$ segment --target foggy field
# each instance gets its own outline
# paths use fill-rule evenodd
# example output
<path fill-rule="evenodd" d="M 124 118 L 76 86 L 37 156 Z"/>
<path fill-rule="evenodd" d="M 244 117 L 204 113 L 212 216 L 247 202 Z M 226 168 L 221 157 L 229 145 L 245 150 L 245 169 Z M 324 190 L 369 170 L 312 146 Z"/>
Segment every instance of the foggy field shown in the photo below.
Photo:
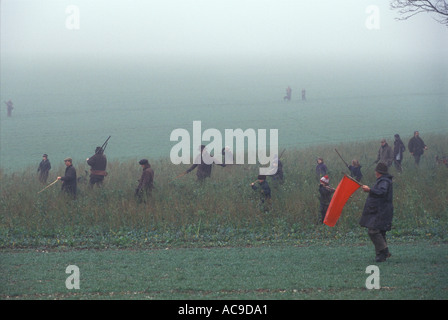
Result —
<path fill-rule="evenodd" d="M 282 78 L 272 69 L 269 73 L 261 66 L 243 67 L 239 70 L 234 66 L 226 70 L 214 65 L 205 71 L 197 71 L 191 66 L 178 68 L 175 75 L 168 76 L 170 69 L 166 66 L 153 70 L 149 65 L 140 67 L 130 64 L 126 71 L 121 72 L 120 65 L 111 65 L 111 70 L 98 73 L 86 70 L 86 82 L 79 78 L 73 78 L 69 86 L 45 73 L 45 65 L 40 65 L 35 68 L 42 71 L 41 80 L 24 95 L 17 86 L 16 108 L 12 117 L 1 116 L 1 168 L 7 171 L 20 171 L 29 166 L 37 166 L 43 153 L 47 153 L 53 165 L 62 164 L 63 158 L 72 157 L 77 165 L 82 164 L 107 137 L 111 135 L 106 154 L 110 160 L 123 160 L 147 158 L 153 160 L 169 157 L 170 150 L 178 141 L 169 141 L 172 130 L 182 128 L 192 133 L 193 121 L 201 121 L 202 132 L 210 128 L 219 129 L 224 138 L 224 129 L 267 129 L 278 129 L 279 149 L 362 141 L 386 139 L 392 146 L 394 133 L 399 133 L 405 143 L 412 137 L 414 130 L 419 130 L 423 138 L 431 133 L 447 133 L 447 94 L 440 92 L 437 88 L 421 87 L 417 92 L 399 88 L 410 81 L 405 81 L 394 90 L 381 83 L 382 77 L 368 78 L 365 83 L 355 84 L 363 78 L 347 78 L 340 66 L 336 71 L 342 76 L 330 86 L 318 87 L 319 76 L 324 80 L 328 76 L 323 68 L 310 75 L 312 82 L 307 88 L 307 101 L 302 101 L 300 95 L 301 83 L 311 79 L 304 79 L 299 66 L 294 66 L 289 72 L 282 67 Z M 288 83 L 294 85 L 291 101 L 283 101 L 284 91 Z M 392 78 L 401 78 L 405 75 L 391 74 Z M 137 70 L 143 73 L 135 80 Z M 108 66 L 101 64 L 98 68 L 102 70 Z M 6 73 L 13 72 L 6 67 Z"/>
<path fill-rule="evenodd" d="M 448 222 L 448 168 L 434 159 L 448 156 L 448 34 L 446 26 L 437 22 L 433 14 L 419 14 L 406 21 L 397 21 L 398 11 L 390 9 L 390 1 L 352 0 L 336 1 L 242 0 L 133 0 L 19 1 L 5 0 L 0 2 L 0 299 L 447 299 L 446 281 Z M 347 162 L 357 158 L 362 165 L 363 183 L 371 186 L 375 182 L 374 163 L 383 137 L 393 147 L 394 135 L 398 133 L 406 146 L 417 129 L 428 147 L 417 169 L 408 150 L 404 154 L 402 174 L 391 168 L 394 179 L 394 220 L 388 238 L 394 256 L 381 266 L 382 290 L 366 290 L 366 267 L 374 262 L 374 253 L 367 232 L 358 223 L 367 195 L 357 190 L 348 201 L 335 228 L 318 223 L 318 178 L 315 173 L 316 157 L 323 157 L 329 169 L 330 185 L 335 187 L 348 169 L 336 153 L 335 147 Z M 170 153 L 178 142 L 170 138 L 175 129 L 184 129 L 190 135 L 191 153 L 209 141 L 202 135 L 206 129 L 216 129 L 223 140 L 225 129 L 267 131 L 268 148 L 274 145 L 269 130 L 278 130 L 278 153 L 282 152 L 285 176 L 284 184 L 271 183 L 273 207 L 267 212 L 250 185 L 258 176 L 259 162 L 223 167 L 214 166 L 211 177 L 198 186 L 195 172 L 179 177 L 191 163 L 174 164 Z M 48 184 L 65 173 L 64 158 L 71 157 L 80 179 L 77 199 L 73 201 L 61 193 L 60 181 L 44 190 L 36 171 L 44 153 L 52 164 Z M 104 188 L 89 191 L 87 183 L 89 167 L 85 161 L 111 135 L 105 154 L 108 160 Z M 147 158 L 155 172 L 155 189 L 149 202 L 139 203 L 133 195 L 142 170 L 137 161 Z M 80 265 L 83 290 L 74 292 L 64 287 L 67 264 Z M 198 139 L 194 141 L 193 122 L 202 124 Z M 284 99 L 288 86 L 293 90 L 290 101 Z M 7 104 L 13 104 L 12 115 L 7 115 Z"/>

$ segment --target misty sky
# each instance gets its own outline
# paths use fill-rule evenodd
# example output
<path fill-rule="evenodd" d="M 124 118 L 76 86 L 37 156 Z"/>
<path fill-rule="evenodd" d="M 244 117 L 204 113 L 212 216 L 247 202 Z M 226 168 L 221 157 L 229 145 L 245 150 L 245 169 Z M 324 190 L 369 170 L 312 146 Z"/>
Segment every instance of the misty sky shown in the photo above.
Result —
<path fill-rule="evenodd" d="M 178 56 L 225 57 L 234 58 L 239 56 L 268 58 L 275 57 L 293 58 L 302 56 L 363 57 L 397 58 L 405 56 L 429 59 L 444 59 L 447 55 L 448 28 L 438 23 L 429 15 L 420 15 L 405 21 L 396 21 L 397 12 L 389 10 L 389 1 L 357 0 L 322 0 L 318 1 L 284 0 L 66 0 L 1 0 L 1 49 L 2 59 L 13 56 L 36 57 L 43 56 L 47 57 L 60 56 L 65 57 L 89 55 L 134 57 L 139 56 Z M 373 22 L 379 29 L 368 29 L 365 22 L 375 13 Z M 73 11 L 65 12 L 71 4 L 79 10 L 79 15 Z M 66 25 L 73 26 L 78 17 L 79 27 L 71 30 Z M 373 6 L 380 11 L 368 11 L 369 6 Z"/>

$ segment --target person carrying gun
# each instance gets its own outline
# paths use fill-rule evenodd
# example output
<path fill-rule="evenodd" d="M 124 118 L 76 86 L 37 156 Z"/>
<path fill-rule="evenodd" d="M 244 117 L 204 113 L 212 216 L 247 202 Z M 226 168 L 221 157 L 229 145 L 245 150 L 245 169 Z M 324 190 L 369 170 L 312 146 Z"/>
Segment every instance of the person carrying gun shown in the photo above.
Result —
<path fill-rule="evenodd" d="M 107 145 L 110 136 L 101 147 L 96 147 L 94 155 L 86 159 L 87 163 L 91 168 L 90 170 L 90 174 L 89 187 L 92 188 L 95 184 L 100 187 L 102 186 L 105 176 L 107 176 L 106 168 L 107 166 L 107 159 L 104 154 L 104 150 Z"/>

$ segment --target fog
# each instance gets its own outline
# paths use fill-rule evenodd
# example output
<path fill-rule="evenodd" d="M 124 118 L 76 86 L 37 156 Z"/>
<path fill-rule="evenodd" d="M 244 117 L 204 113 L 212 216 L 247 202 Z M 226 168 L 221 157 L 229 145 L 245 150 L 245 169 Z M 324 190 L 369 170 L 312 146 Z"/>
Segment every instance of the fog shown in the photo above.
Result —
<path fill-rule="evenodd" d="M 398 13 L 389 9 L 389 1 L 341 0 L 302 1 L 293 0 L 1 0 L 0 48 L 1 151 L 0 158 L 2 167 L 15 168 L 32 164 L 45 152 L 57 159 L 88 156 L 92 147 L 110 135 L 114 136 L 108 151 L 111 158 L 140 157 L 149 152 L 151 157 L 169 156 L 171 131 L 177 128 L 190 128 L 194 120 L 202 120 L 206 128 L 281 128 L 280 139 L 282 146 L 296 147 L 307 144 L 381 138 L 398 132 L 406 134 L 418 128 L 423 132 L 446 133 L 448 72 L 448 28 L 440 24 L 429 14 L 418 15 L 406 21 L 395 21 Z M 293 99 L 288 106 L 282 101 L 287 86 L 293 87 Z M 14 101 L 13 117 L 7 117 L 3 101 Z M 302 87 L 307 89 L 307 109 L 301 102 L 299 97 Z M 339 123 L 347 120 L 359 128 L 355 131 Z"/>
<path fill-rule="evenodd" d="M 448 29 L 434 20 L 429 14 L 419 15 L 407 21 L 395 21 L 398 13 L 389 9 L 389 1 L 355 0 L 334 1 L 330 0 L 311 1 L 285 0 L 97 0 L 2 0 L 1 5 L 1 52 L 4 64 L 12 57 L 34 58 L 39 57 L 72 59 L 76 57 L 116 58 L 163 57 L 173 59 L 211 58 L 229 60 L 244 58 L 265 60 L 270 59 L 292 60 L 312 57 L 348 59 L 411 59 L 440 60 L 447 55 Z"/>

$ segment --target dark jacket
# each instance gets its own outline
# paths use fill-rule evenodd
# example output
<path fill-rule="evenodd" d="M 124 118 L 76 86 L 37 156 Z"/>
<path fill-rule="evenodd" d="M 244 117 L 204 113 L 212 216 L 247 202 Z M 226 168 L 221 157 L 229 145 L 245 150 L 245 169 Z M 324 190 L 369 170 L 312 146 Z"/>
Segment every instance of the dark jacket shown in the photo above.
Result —
<path fill-rule="evenodd" d="M 387 165 L 387 166 L 391 166 L 393 162 L 394 157 L 392 148 L 386 143 L 384 145 L 379 148 L 377 159 L 377 162 L 381 162 Z"/>
<path fill-rule="evenodd" d="M 39 170 L 41 174 L 46 173 L 51 169 L 51 164 L 49 160 L 48 159 L 46 160 L 42 160 L 40 163 L 37 171 L 39 172 Z"/>
<path fill-rule="evenodd" d="M 261 201 L 263 202 L 266 200 L 271 199 L 271 190 L 267 181 L 266 180 L 262 180 L 262 182 L 259 182 L 259 186 L 261 190 Z M 257 190 L 258 188 L 255 184 L 251 186 L 253 190 Z"/>
<path fill-rule="evenodd" d="M 320 178 L 322 176 L 326 175 L 328 170 L 326 165 L 322 162 L 323 163 L 319 163 L 316 167 L 316 175 Z"/>
<path fill-rule="evenodd" d="M 326 205 L 327 209 L 331 201 L 333 193 L 335 192 L 335 189 L 332 188 L 321 184 L 319 186 L 319 195 L 320 193 L 319 199 L 321 207 L 321 208 Z"/>
<path fill-rule="evenodd" d="M 362 166 L 357 166 L 349 165 L 348 168 L 350 170 L 351 176 L 355 178 L 358 182 L 362 180 L 363 175 L 361 171 Z"/>
<path fill-rule="evenodd" d="M 148 194 L 151 192 L 154 186 L 153 184 L 154 176 L 154 172 L 148 164 L 143 168 L 143 171 L 136 190 L 136 194 L 140 194 L 144 191 Z"/>
<path fill-rule="evenodd" d="M 99 153 L 96 153 L 91 157 L 87 160 L 87 164 L 91 167 L 91 175 L 98 175 L 105 176 L 106 174 L 105 169 L 106 171 L 107 163 L 107 159 L 105 155 L 101 152 L 97 152 Z"/>
<path fill-rule="evenodd" d="M 195 163 L 185 172 L 189 173 L 195 169 L 197 168 L 197 179 L 201 181 L 211 176 L 212 164 L 214 163 L 208 164 L 203 160 L 203 157 L 207 157 L 211 160 L 206 162 L 211 162 L 212 159 L 214 159 L 215 163 L 223 167 L 227 166 L 224 164 L 218 163 L 219 161 L 212 157 L 206 152 L 204 151 L 195 159 Z"/>
<path fill-rule="evenodd" d="M 71 165 L 65 168 L 65 176 L 61 177 L 61 180 L 63 183 L 60 189 L 74 196 L 76 196 L 77 192 L 77 176 L 75 168 Z"/>
<path fill-rule="evenodd" d="M 359 223 L 362 227 L 378 229 L 384 231 L 389 231 L 391 228 L 393 216 L 393 193 L 392 176 L 388 174 L 384 174 L 378 178 L 374 186 L 371 188 L 365 204 L 363 212 Z"/>
<path fill-rule="evenodd" d="M 406 149 L 404 144 L 400 138 L 396 138 L 394 142 L 394 160 L 401 160 L 403 159 L 403 153 Z M 397 159 L 397 155 L 399 155 L 398 159 Z"/>
<path fill-rule="evenodd" d="M 408 144 L 408 148 L 409 152 L 414 154 L 415 155 L 421 155 L 424 153 L 424 149 L 426 146 L 423 140 L 418 136 L 418 137 L 415 136 L 411 138 Z"/>

